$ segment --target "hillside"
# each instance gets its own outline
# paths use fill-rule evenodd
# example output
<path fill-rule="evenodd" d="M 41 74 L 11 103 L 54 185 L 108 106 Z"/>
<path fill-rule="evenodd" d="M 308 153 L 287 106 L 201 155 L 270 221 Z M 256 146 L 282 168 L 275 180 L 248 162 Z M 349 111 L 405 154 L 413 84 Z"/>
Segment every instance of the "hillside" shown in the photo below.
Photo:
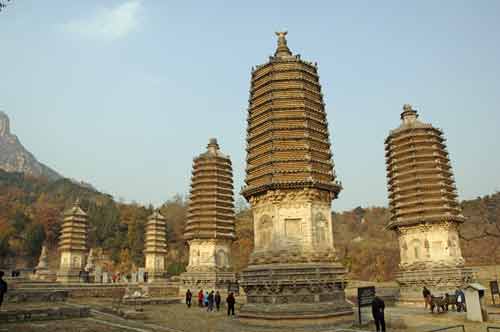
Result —
<path fill-rule="evenodd" d="M 53 264 L 57 265 L 56 252 L 62 212 L 80 198 L 82 208 L 88 212 L 90 225 L 89 243 L 91 247 L 102 249 L 116 267 L 124 271 L 144 264 L 143 247 L 145 221 L 154 209 L 136 204 L 124 204 L 115 202 L 112 197 L 89 188 L 80 186 L 67 179 L 51 181 L 18 173 L 10 173 L 0 170 L 0 267 L 16 266 L 32 266 L 36 263 L 43 241 L 47 243 L 54 259 Z M 388 280 L 393 278 L 399 259 L 399 252 L 395 234 L 384 229 L 389 217 L 387 208 L 377 207 L 363 208 L 359 207 L 350 211 L 333 214 L 335 244 L 339 257 L 349 269 L 351 277 L 364 280 Z M 462 250 L 468 265 L 491 264 L 500 262 L 500 192 L 492 195 L 460 203 L 468 222 L 461 226 Z M 162 204 L 160 211 L 167 219 L 169 272 L 176 275 L 184 270 L 188 257 L 187 247 L 182 235 L 186 218 L 187 203 L 182 197 L 178 196 Z M 244 209 L 236 214 L 236 239 L 233 248 L 233 263 L 238 272 L 247 265 L 249 255 L 253 248 L 253 221 L 249 209 Z"/>

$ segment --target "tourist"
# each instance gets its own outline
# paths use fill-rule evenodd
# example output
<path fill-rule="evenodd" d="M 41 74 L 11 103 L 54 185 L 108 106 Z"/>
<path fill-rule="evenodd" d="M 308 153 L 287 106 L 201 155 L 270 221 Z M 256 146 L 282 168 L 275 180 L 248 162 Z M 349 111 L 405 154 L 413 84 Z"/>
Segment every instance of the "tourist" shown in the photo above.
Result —
<path fill-rule="evenodd" d="M 463 291 L 458 287 L 457 287 L 455 292 L 456 300 L 456 304 L 457 310 L 458 312 L 465 311 L 465 297 Z"/>
<path fill-rule="evenodd" d="M 424 298 L 425 305 L 425 309 L 427 309 L 428 305 L 430 308 L 431 293 L 426 287 L 425 285 L 423 288 L 422 294 Z"/>
<path fill-rule="evenodd" d="M 231 292 L 228 296 L 226 300 L 228 307 L 228 317 L 231 313 L 234 317 L 235 313 L 235 305 L 236 301 L 233 293 Z"/>
<path fill-rule="evenodd" d="M 0 307 L 1 307 L 3 302 L 4 294 L 7 293 L 7 285 L 6 281 L 3 280 L 4 272 L 2 271 L 0 271 Z"/>
<path fill-rule="evenodd" d="M 198 299 L 199 307 L 203 307 L 203 291 L 201 288 L 198 294 Z"/>
<path fill-rule="evenodd" d="M 209 294 L 208 291 L 206 291 L 203 298 L 204 306 L 207 307 L 208 305 L 208 298 Z"/>
<path fill-rule="evenodd" d="M 384 332 L 386 331 L 385 326 L 385 321 L 384 314 L 385 304 L 383 300 L 379 297 L 375 296 L 372 302 L 372 312 L 376 327 L 376 331 L 379 332 Z"/>
<path fill-rule="evenodd" d="M 219 311 L 220 308 L 221 298 L 219 291 L 217 291 L 214 298 L 217 311 Z"/>
<path fill-rule="evenodd" d="M 191 307 L 192 295 L 192 294 L 189 289 L 188 289 L 186 293 L 186 299 L 185 297 L 187 307 L 189 308 Z"/>
<path fill-rule="evenodd" d="M 208 304 L 207 311 L 213 311 L 214 303 L 214 293 L 215 292 L 211 291 L 208 296 Z"/>

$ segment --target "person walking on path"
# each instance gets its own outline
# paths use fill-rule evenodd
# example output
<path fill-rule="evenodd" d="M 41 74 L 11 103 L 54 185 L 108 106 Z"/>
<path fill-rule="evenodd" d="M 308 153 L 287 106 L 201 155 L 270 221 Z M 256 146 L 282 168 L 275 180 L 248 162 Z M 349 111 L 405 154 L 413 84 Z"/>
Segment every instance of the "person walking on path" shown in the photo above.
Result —
<path fill-rule="evenodd" d="M 1 307 L 3 302 L 4 296 L 7 292 L 8 287 L 7 286 L 7 282 L 3 280 L 4 272 L 5 271 L 0 271 L 0 309 Z"/>
<path fill-rule="evenodd" d="M 376 295 L 372 302 L 372 312 L 376 327 L 376 331 L 379 332 L 386 332 L 384 314 L 385 304 L 383 300 L 377 296 Z"/>
<path fill-rule="evenodd" d="M 426 287 L 425 285 L 423 288 L 422 294 L 424 298 L 425 305 L 425 309 L 427 309 L 428 305 L 430 308 L 430 303 L 431 293 Z"/>
<path fill-rule="evenodd" d="M 208 307 L 208 296 L 209 294 L 207 290 L 204 295 L 203 302 L 204 300 L 204 306 L 207 307 Z"/>
<path fill-rule="evenodd" d="M 191 306 L 192 298 L 192 294 L 189 289 L 188 289 L 186 293 L 186 294 L 185 298 L 187 307 L 190 308 Z"/>
<path fill-rule="evenodd" d="M 236 301 L 233 293 L 231 292 L 228 296 L 226 300 L 228 307 L 228 316 L 232 314 L 234 317 L 235 313 L 235 305 Z"/>
<path fill-rule="evenodd" d="M 215 297 L 214 298 L 217 311 L 221 310 L 220 309 L 221 297 L 219 291 L 216 291 Z"/>
<path fill-rule="evenodd" d="M 214 293 L 212 290 L 208 296 L 208 306 L 207 311 L 213 311 L 214 303 Z"/>
<path fill-rule="evenodd" d="M 203 294 L 204 294 L 202 289 L 201 288 L 198 294 L 198 301 L 199 307 L 203 307 Z"/>
<path fill-rule="evenodd" d="M 463 292 L 458 286 L 455 292 L 457 305 L 457 311 L 459 312 L 464 311 L 465 313 L 465 297 Z"/>

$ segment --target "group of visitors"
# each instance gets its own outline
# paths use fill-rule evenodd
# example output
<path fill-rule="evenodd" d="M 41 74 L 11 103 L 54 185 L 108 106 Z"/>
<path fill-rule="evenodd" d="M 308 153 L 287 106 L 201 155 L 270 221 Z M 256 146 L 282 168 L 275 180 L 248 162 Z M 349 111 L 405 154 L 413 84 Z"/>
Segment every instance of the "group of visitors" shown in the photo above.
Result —
<path fill-rule="evenodd" d="M 214 311 L 214 305 L 217 312 L 220 310 L 221 302 L 221 296 L 219 291 L 204 292 L 201 288 L 197 295 L 198 303 L 199 308 L 206 308 L 208 312 Z M 227 314 L 230 315 L 235 315 L 235 305 L 236 301 L 233 293 L 232 292 L 227 296 L 226 301 L 228 309 Z M 188 308 L 190 308 L 192 304 L 192 299 L 193 295 L 189 289 L 187 289 L 185 297 L 185 301 Z"/>
<path fill-rule="evenodd" d="M 450 294 L 447 293 L 443 296 L 446 301 L 446 305 L 455 305 L 457 312 L 466 311 L 466 305 L 464 292 L 458 287 L 457 287 L 454 294 L 455 299 L 452 299 Z M 430 308 L 428 309 L 432 310 L 432 306 L 433 296 L 428 288 L 424 285 L 422 292 L 423 298 L 424 296 L 425 309 Z"/>

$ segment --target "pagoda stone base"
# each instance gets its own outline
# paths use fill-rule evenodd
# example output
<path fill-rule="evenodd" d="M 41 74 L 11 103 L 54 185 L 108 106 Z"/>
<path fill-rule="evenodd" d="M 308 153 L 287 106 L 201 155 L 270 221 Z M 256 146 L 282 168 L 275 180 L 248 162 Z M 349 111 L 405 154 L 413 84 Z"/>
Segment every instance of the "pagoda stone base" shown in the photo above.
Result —
<path fill-rule="evenodd" d="M 401 304 L 417 304 L 421 305 L 424 301 L 422 293 L 424 285 L 431 291 L 432 295 L 439 296 L 448 293 L 454 293 L 457 287 L 462 287 L 468 283 L 472 282 L 474 278 L 473 269 L 460 266 L 450 266 L 440 265 L 428 266 L 423 265 L 410 267 L 400 269 L 396 276 L 397 281 L 400 286 L 400 297 L 398 301 Z"/>
<path fill-rule="evenodd" d="M 56 273 L 48 269 L 37 269 L 32 279 L 36 280 L 45 281 L 56 281 L 57 276 Z"/>
<path fill-rule="evenodd" d="M 78 283 L 82 282 L 80 278 L 80 271 L 78 270 L 61 270 L 57 272 L 57 282 L 66 283 Z"/>
<path fill-rule="evenodd" d="M 167 273 L 166 271 L 147 271 L 147 282 L 150 283 L 164 283 L 168 280 Z"/>
<path fill-rule="evenodd" d="M 346 284 L 343 278 L 346 272 L 342 265 L 337 263 L 304 263 L 302 264 L 276 264 L 254 265 L 248 267 L 242 273 L 242 279 L 240 283 L 247 296 L 247 302 L 240 311 L 239 316 L 243 323 L 262 325 L 286 324 L 287 323 L 306 326 L 348 321 L 352 321 L 353 317 L 352 307 L 346 300 L 344 291 Z"/>
<path fill-rule="evenodd" d="M 188 272 L 182 273 L 180 277 L 181 282 L 180 292 L 182 296 L 186 290 L 190 289 L 193 294 L 198 292 L 201 288 L 205 291 L 215 290 L 219 290 L 224 294 L 228 288 L 228 284 L 236 282 L 236 274 L 232 272 L 208 271 L 206 272 Z"/>

